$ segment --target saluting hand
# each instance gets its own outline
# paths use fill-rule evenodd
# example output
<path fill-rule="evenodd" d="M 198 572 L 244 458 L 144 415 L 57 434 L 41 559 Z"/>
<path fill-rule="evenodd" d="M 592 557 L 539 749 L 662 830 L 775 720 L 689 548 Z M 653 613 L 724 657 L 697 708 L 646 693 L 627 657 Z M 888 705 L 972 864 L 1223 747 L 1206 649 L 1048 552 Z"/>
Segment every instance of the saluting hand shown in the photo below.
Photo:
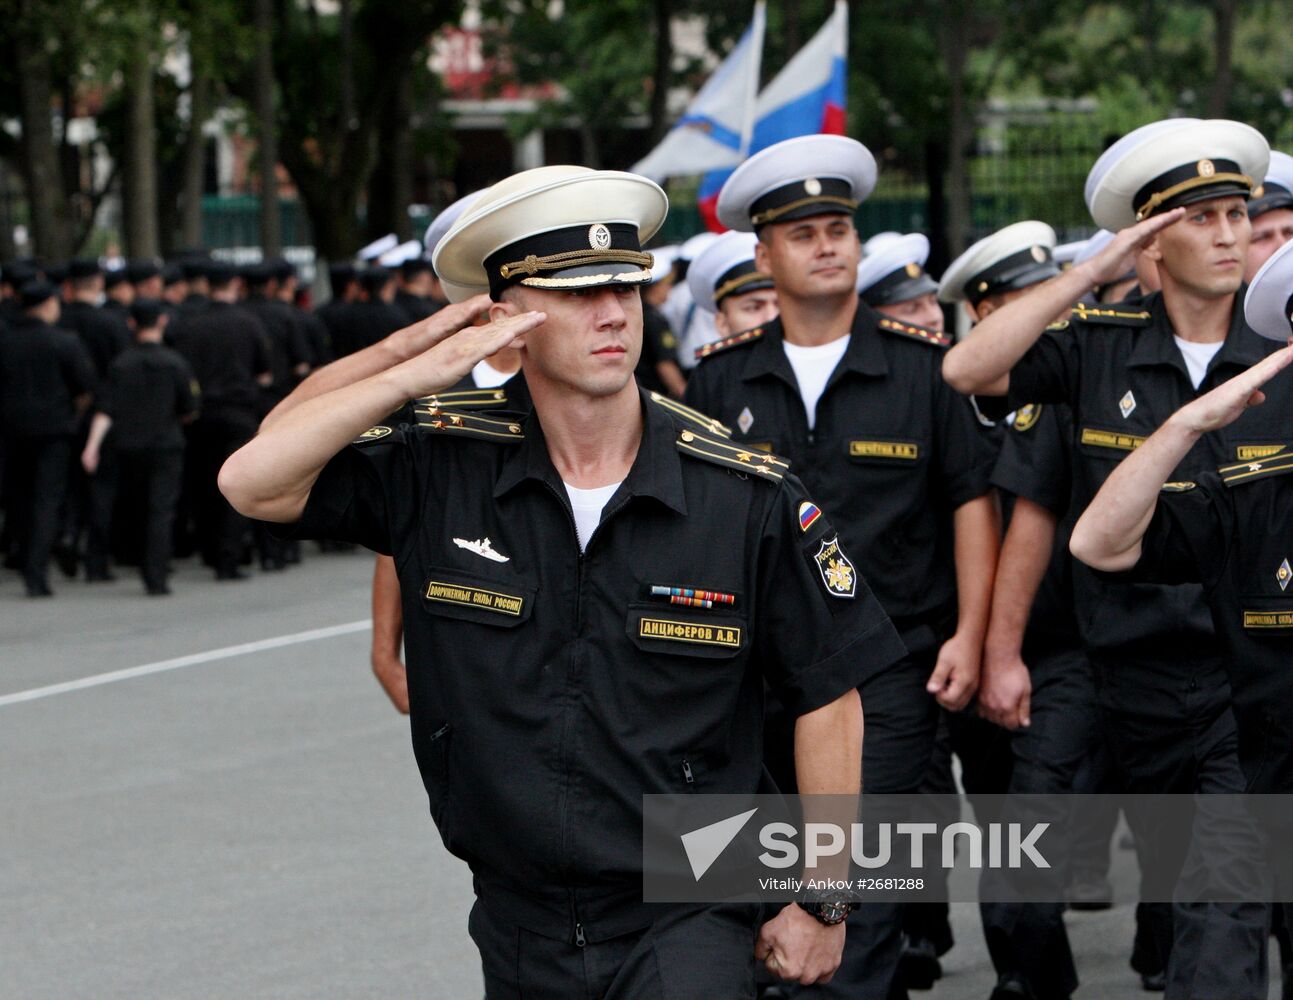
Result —
<path fill-rule="evenodd" d="M 1125 270 L 1124 262 L 1128 255 L 1137 253 L 1148 245 L 1159 232 L 1180 220 L 1185 214 L 1185 208 L 1177 208 L 1145 220 L 1118 232 L 1106 248 L 1093 258 L 1076 266 L 1084 271 L 1092 287 L 1103 285 L 1122 277 Z"/>
<path fill-rule="evenodd" d="M 1263 403 L 1266 397 L 1260 388 L 1293 362 L 1293 337 L 1289 345 L 1276 352 L 1180 409 L 1171 420 L 1194 433 L 1202 434 L 1228 425 L 1237 419 L 1246 409 Z"/>
<path fill-rule="evenodd" d="M 481 311 L 464 309 L 454 314 L 459 322 L 456 328 L 446 324 L 435 325 L 434 320 L 453 307 L 449 307 L 407 330 L 418 330 L 426 345 L 417 355 L 398 367 L 401 377 L 405 380 L 409 398 L 414 399 L 447 389 L 471 372 L 477 363 L 511 345 L 516 338 L 540 326 L 547 318 L 544 312 L 526 312 L 479 326 L 466 324 Z M 466 307 L 473 300 L 459 304 Z"/>

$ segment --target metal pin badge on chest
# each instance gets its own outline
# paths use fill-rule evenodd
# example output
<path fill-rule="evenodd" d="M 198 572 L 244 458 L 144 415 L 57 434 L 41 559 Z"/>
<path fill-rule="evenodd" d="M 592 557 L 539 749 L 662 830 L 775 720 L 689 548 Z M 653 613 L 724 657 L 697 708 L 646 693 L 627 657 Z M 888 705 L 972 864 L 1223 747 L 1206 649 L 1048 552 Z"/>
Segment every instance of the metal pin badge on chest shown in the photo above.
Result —
<path fill-rule="evenodd" d="M 1129 418 L 1138 405 L 1132 392 L 1129 389 L 1119 402 L 1119 409 L 1124 419 Z"/>
<path fill-rule="evenodd" d="M 737 420 L 737 424 L 741 432 L 744 434 L 748 432 L 754 421 L 754 416 L 747 405 L 740 413 Z"/>
<path fill-rule="evenodd" d="M 455 545 L 459 547 L 491 561 L 502 563 L 509 562 L 510 558 L 496 551 L 492 546 L 491 540 L 487 537 L 476 540 L 469 540 L 455 537 L 452 540 Z"/>
<path fill-rule="evenodd" d="M 1290 566 L 1289 560 L 1285 558 L 1279 567 L 1276 574 L 1276 580 L 1282 592 L 1286 590 L 1293 576 L 1293 570 Z"/>

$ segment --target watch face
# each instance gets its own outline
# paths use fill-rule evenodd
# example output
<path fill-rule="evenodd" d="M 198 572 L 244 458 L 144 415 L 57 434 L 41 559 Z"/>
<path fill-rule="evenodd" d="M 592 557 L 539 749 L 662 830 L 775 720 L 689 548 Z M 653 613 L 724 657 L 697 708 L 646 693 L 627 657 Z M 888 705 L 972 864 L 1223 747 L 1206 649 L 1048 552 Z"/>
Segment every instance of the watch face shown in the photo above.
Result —
<path fill-rule="evenodd" d="M 819 913 L 819 918 L 824 924 L 833 925 L 842 922 L 847 916 L 850 910 L 849 902 L 838 901 L 820 904 Z"/>

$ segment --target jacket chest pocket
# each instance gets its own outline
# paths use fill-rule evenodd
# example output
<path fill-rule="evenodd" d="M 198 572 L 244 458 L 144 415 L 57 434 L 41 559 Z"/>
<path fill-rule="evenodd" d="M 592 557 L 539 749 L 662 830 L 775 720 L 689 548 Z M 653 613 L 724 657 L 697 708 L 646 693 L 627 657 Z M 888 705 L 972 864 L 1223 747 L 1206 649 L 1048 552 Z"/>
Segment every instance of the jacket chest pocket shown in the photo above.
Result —
<path fill-rule="evenodd" d="M 704 614 L 676 610 L 672 605 L 642 602 L 629 605 L 625 630 L 631 642 L 644 652 L 711 659 L 732 659 L 747 647 L 749 641 L 747 620 L 741 616 L 729 614 Z"/>
<path fill-rule="evenodd" d="M 529 620 L 533 611 L 536 589 L 512 580 L 502 581 L 485 578 L 455 570 L 431 568 L 420 593 L 423 609 L 435 616 L 497 627 L 514 628 Z"/>
<path fill-rule="evenodd" d="M 1242 625 L 1247 635 L 1255 637 L 1265 636 L 1286 638 L 1293 637 L 1293 596 L 1281 597 L 1246 595 L 1241 598 Z M 1289 650 L 1293 654 L 1293 645 Z"/>

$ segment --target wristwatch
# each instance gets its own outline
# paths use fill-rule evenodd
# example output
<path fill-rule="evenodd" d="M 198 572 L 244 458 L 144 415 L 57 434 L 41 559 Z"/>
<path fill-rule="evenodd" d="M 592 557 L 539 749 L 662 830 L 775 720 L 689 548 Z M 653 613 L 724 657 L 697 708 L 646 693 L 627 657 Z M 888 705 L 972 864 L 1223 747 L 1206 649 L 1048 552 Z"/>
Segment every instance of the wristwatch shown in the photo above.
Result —
<path fill-rule="evenodd" d="M 844 921 L 849 913 L 859 905 L 852 901 L 847 892 L 837 891 L 826 893 L 809 900 L 796 900 L 797 904 L 821 923 L 827 926 L 834 926 Z"/>

